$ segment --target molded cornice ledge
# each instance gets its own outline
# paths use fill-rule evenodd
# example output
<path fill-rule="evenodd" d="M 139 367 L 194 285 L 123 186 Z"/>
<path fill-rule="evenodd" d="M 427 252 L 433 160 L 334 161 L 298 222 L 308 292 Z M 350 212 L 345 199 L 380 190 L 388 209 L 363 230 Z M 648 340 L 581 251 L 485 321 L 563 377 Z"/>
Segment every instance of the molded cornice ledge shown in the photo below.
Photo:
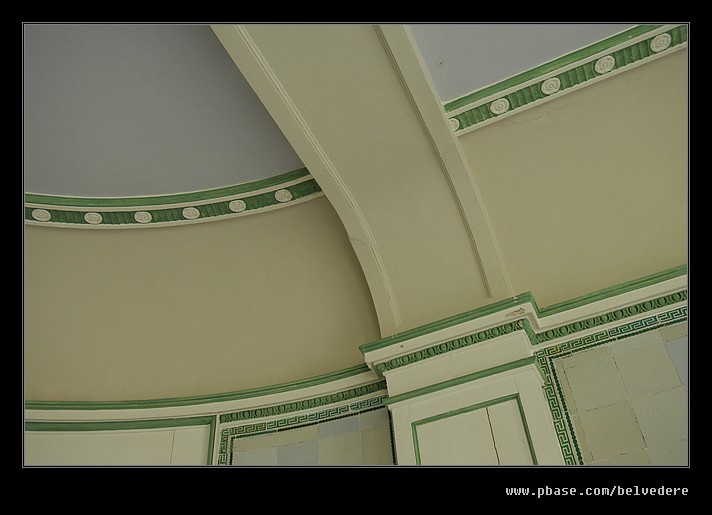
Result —
<path fill-rule="evenodd" d="M 540 351 L 556 346 L 561 347 L 573 342 L 582 343 L 604 342 L 682 321 L 687 318 L 687 269 L 685 265 L 544 309 L 539 309 L 532 295 L 527 293 L 389 338 L 361 346 L 367 365 L 387 379 L 390 397 L 469 375 L 480 377 L 503 370 L 513 363 L 524 364 Z"/>

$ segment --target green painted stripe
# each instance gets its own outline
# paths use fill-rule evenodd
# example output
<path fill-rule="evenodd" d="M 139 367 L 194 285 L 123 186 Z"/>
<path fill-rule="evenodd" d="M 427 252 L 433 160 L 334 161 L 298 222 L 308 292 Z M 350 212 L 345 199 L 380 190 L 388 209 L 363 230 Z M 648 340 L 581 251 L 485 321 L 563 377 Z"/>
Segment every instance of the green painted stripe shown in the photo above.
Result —
<path fill-rule="evenodd" d="M 305 168 L 301 168 L 269 178 L 251 182 L 225 187 L 180 194 L 123 198 L 102 198 L 70 197 L 25 193 L 25 203 L 76 207 L 122 207 L 153 206 L 201 201 L 246 193 L 275 186 L 307 176 L 310 172 Z"/>
<path fill-rule="evenodd" d="M 594 55 L 607 49 L 659 28 L 664 25 L 638 25 L 627 30 L 556 59 L 474 92 L 448 102 L 444 105 L 445 111 L 449 112 L 476 102 L 486 97 L 544 75 L 549 74 L 561 68 Z"/>
<path fill-rule="evenodd" d="M 538 311 L 541 316 L 547 316 L 580 307 L 595 302 L 625 293 L 631 292 L 636 290 L 685 275 L 688 270 L 687 263 L 676 267 L 627 282 L 559 303 L 551 305 Z"/>
<path fill-rule="evenodd" d="M 417 389 L 385 399 L 384 404 L 389 405 L 443 390 L 451 387 L 456 386 L 480 379 L 535 363 L 535 357 L 532 356 L 494 367 L 469 374 Z"/>
<path fill-rule="evenodd" d="M 25 422 L 25 431 L 109 431 L 124 430 L 169 428 L 191 426 L 210 425 L 215 423 L 215 416 L 204 416 L 199 417 L 160 419 L 128 421 L 77 421 L 67 422 L 45 421 L 32 421 Z"/>
<path fill-rule="evenodd" d="M 525 303 L 531 303 L 538 316 L 542 317 L 579 307 L 608 298 L 681 276 L 687 274 L 687 265 L 686 264 L 621 284 L 603 289 L 590 294 L 578 297 L 540 310 L 532 294 L 528 292 L 438 321 L 411 329 L 398 334 L 359 346 L 363 354 L 394 345 L 398 343 L 486 316 L 499 311 L 513 308 Z"/>
<path fill-rule="evenodd" d="M 25 409 L 46 410 L 102 410 L 137 409 L 185 406 L 229 401 L 250 398 L 291 391 L 304 388 L 321 385 L 371 371 L 366 364 L 362 364 L 335 372 L 309 378 L 265 387 L 212 395 L 141 400 L 115 401 L 51 401 L 33 400 L 25 401 Z"/>

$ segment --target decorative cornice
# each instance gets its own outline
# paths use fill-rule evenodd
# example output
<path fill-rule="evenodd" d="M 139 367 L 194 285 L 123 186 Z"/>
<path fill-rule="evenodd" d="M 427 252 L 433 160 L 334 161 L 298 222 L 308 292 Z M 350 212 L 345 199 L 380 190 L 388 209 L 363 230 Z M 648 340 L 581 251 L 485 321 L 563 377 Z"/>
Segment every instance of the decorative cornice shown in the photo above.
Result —
<path fill-rule="evenodd" d="M 483 306 L 451 317 L 405 331 L 399 334 L 364 344 L 359 347 L 363 354 L 377 350 L 393 346 L 400 343 L 463 323 L 479 319 L 491 314 L 510 309 L 526 304 L 531 304 L 537 317 L 541 318 L 577 308 L 626 293 L 634 291 L 685 275 L 687 271 L 686 264 L 630 281 L 552 305 L 545 308 L 539 308 L 534 298 L 530 292 L 525 292 L 514 297 Z M 531 331 L 531 325 L 525 324 L 523 329 Z M 526 311 L 522 310 L 521 315 Z"/>
<path fill-rule="evenodd" d="M 456 135 L 461 135 L 522 110 L 539 104 L 621 72 L 660 56 L 687 47 L 687 26 L 639 25 L 621 33 L 513 77 L 446 103 L 444 107 Z"/>
<path fill-rule="evenodd" d="M 258 418 L 277 416 L 320 407 L 341 402 L 363 396 L 386 389 L 386 381 L 380 381 L 371 384 L 331 394 L 298 401 L 290 402 L 277 405 L 225 414 L 220 415 L 220 422 L 225 423 L 248 420 Z"/>
<path fill-rule="evenodd" d="M 299 203 L 323 195 L 321 188 L 305 167 L 272 178 L 228 187 L 181 194 L 145 197 L 96 198 L 65 197 L 25 193 L 25 220 L 27 224 L 61 227 L 100 228 L 127 228 L 150 227 L 211 221 L 247 215 Z"/>
<path fill-rule="evenodd" d="M 538 345 L 583 331 L 606 325 L 614 321 L 634 316 L 669 305 L 673 305 L 687 300 L 687 291 L 683 290 L 678 292 L 599 315 L 553 328 L 540 333 L 535 333 L 528 319 L 521 319 L 494 327 L 441 343 L 376 364 L 376 370 L 381 373 L 389 371 L 463 348 L 478 343 L 493 339 L 515 331 L 524 331 L 532 345 Z"/>

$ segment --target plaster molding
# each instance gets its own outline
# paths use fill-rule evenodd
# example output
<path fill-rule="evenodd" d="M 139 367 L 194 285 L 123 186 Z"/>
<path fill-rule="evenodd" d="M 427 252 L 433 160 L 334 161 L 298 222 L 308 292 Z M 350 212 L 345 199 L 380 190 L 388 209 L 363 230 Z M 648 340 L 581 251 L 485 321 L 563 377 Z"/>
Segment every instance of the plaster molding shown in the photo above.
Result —
<path fill-rule="evenodd" d="M 302 168 L 274 178 L 223 188 L 181 194 L 149 197 L 99 198 L 83 198 L 59 197 L 26 193 L 25 198 L 25 222 L 29 224 L 62 227 L 101 229 L 114 229 L 137 228 L 198 223 L 248 215 L 275 209 L 317 198 L 323 195 L 320 187 L 306 169 Z"/>
<path fill-rule="evenodd" d="M 641 25 L 503 81 L 448 102 L 444 106 L 447 117 L 458 122 L 457 128 L 453 129 L 456 135 L 460 136 L 499 120 L 597 82 L 635 68 L 670 53 L 687 47 L 687 25 Z M 553 89 L 553 79 L 557 79 L 560 87 Z M 503 100 L 507 101 L 511 107 L 503 110 Z"/>
<path fill-rule="evenodd" d="M 631 323 L 666 312 L 672 307 L 687 306 L 687 284 L 686 267 L 678 267 L 669 271 L 633 281 L 628 285 L 621 285 L 544 309 L 539 309 L 533 297 L 528 293 L 409 331 L 396 338 L 386 338 L 360 347 L 369 366 L 375 371 L 385 376 L 394 370 L 453 352 L 458 352 L 481 343 L 500 339 L 511 333 L 522 332 L 528 340 L 533 353 L 536 348 L 553 346 L 574 336 L 587 337 L 619 325 L 623 321 Z"/>

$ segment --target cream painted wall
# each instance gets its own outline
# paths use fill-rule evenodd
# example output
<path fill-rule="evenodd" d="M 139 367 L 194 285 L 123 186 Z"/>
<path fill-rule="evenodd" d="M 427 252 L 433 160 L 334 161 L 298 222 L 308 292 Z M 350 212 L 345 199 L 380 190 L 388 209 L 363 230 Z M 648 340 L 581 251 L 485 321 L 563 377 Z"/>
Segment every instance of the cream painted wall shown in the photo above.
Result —
<path fill-rule="evenodd" d="M 183 226 L 126 230 L 89 230 L 25 226 L 24 315 L 24 370 L 25 398 L 29 400 L 130 400 L 219 393 L 301 379 L 364 363 L 357 346 L 379 338 L 379 330 L 368 288 L 340 221 L 327 200 L 323 197 L 287 208 L 236 219 Z"/>
<path fill-rule="evenodd" d="M 688 164 L 687 50 L 682 50 L 459 137 L 481 191 L 515 292 L 531 291 L 542 307 L 673 267 L 687 262 Z"/>
<path fill-rule="evenodd" d="M 201 426 L 170 429 L 115 431 L 62 431 L 48 432 L 27 431 L 24 436 L 24 465 L 29 466 L 96 466 L 100 465 L 119 466 L 160 466 L 173 465 L 196 466 L 206 465 L 211 434 L 210 426 Z"/>

